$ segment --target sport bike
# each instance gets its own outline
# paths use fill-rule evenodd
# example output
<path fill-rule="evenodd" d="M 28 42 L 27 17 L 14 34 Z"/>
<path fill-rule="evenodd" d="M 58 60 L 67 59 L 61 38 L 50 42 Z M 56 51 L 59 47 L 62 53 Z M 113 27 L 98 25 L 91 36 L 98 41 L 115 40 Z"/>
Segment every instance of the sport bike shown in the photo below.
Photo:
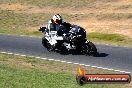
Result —
<path fill-rule="evenodd" d="M 42 45 L 49 51 L 58 51 L 62 53 L 71 53 L 69 52 L 73 51 L 86 55 L 90 55 L 95 56 L 97 53 L 97 49 L 95 45 L 86 38 L 86 33 L 85 29 L 77 25 L 72 25 L 68 31 L 63 25 L 58 28 L 60 29 L 56 31 L 54 30 L 50 30 L 45 27 L 40 27 L 39 31 L 43 31 L 41 32 L 45 34 L 44 35 L 42 39 Z"/>

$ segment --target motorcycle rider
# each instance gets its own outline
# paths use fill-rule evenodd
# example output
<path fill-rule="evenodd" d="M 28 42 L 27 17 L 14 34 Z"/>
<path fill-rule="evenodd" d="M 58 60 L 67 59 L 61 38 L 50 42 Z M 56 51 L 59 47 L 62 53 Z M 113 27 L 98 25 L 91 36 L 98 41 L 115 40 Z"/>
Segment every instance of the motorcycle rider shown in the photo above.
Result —
<path fill-rule="evenodd" d="M 71 24 L 63 21 L 63 20 L 61 16 L 62 15 L 57 14 L 53 16 L 51 20 L 50 19 L 47 25 L 47 30 L 53 31 L 57 31 L 57 32 L 59 36 L 63 36 L 63 34 L 67 34 L 71 28 Z M 62 43 L 61 42 L 57 42 L 57 45 L 56 43 L 53 47 L 52 45 L 51 51 L 55 49 L 56 46 L 60 46 Z"/>
<path fill-rule="evenodd" d="M 71 24 L 63 21 L 62 17 L 60 16 L 62 15 L 57 14 L 53 16 L 51 20 L 49 20 L 47 27 L 48 30 L 54 31 L 58 31 L 62 29 L 64 30 L 65 28 L 65 32 L 70 30 Z M 63 26 L 63 27 L 62 28 L 62 26 Z"/>

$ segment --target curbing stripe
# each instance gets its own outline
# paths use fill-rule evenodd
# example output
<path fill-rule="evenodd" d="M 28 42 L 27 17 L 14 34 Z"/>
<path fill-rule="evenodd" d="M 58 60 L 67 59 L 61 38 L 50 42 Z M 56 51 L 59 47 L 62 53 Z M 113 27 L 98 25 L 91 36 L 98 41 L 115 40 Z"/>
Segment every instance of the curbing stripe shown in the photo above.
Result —
<path fill-rule="evenodd" d="M 52 61 L 56 61 L 64 63 L 72 64 L 77 65 L 81 65 L 82 66 L 95 68 L 107 70 L 118 72 L 124 73 L 131 74 L 131 72 L 129 72 L 118 70 L 112 69 L 101 67 L 88 65 L 76 63 L 64 61 L 52 59 L 44 58 L 33 56 L 29 56 L 15 53 L 7 52 L 0 52 L 2 54 L 6 54 L 20 56 L 25 57 L 29 57 L 34 58 L 32 57 L 39 59 L 47 60 Z"/>

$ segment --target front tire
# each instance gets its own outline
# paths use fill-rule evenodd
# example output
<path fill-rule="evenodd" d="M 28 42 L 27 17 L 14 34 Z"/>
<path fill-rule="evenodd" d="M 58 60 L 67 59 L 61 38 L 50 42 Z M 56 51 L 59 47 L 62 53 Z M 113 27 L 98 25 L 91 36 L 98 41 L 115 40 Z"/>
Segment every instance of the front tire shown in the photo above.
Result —
<path fill-rule="evenodd" d="M 93 43 L 89 41 L 90 42 L 86 43 L 82 46 L 82 50 L 83 54 L 88 55 L 96 56 L 97 52 L 97 48 L 96 47 Z"/>
<path fill-rule="evenodd" d="M 97 52 L 97 48 L 96 47 L 93 43 L 89 41 L 88 43 L 89 45 L 90 53 L 89 51 L 90 55 L 95 56 L 96 56 Z"/>
<path fill-rule="evenodd" d="M 42 39 L 42 44 L 48 51 L 52 51 L 53 50 L 52 46 L 49 42 L 44 36 Z"/>

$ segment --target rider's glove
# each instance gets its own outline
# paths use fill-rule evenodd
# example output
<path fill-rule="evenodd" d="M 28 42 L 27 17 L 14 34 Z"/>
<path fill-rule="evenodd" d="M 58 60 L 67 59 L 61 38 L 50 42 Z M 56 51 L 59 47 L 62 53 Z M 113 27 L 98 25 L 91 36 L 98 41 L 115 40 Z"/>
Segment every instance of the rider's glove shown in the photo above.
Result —
<path fill-rule="evenodd" d="M 47 27 L 40 27 L 39 31 L 42 31 L 42 33 L 45 32 L 46 28 Z"/>

